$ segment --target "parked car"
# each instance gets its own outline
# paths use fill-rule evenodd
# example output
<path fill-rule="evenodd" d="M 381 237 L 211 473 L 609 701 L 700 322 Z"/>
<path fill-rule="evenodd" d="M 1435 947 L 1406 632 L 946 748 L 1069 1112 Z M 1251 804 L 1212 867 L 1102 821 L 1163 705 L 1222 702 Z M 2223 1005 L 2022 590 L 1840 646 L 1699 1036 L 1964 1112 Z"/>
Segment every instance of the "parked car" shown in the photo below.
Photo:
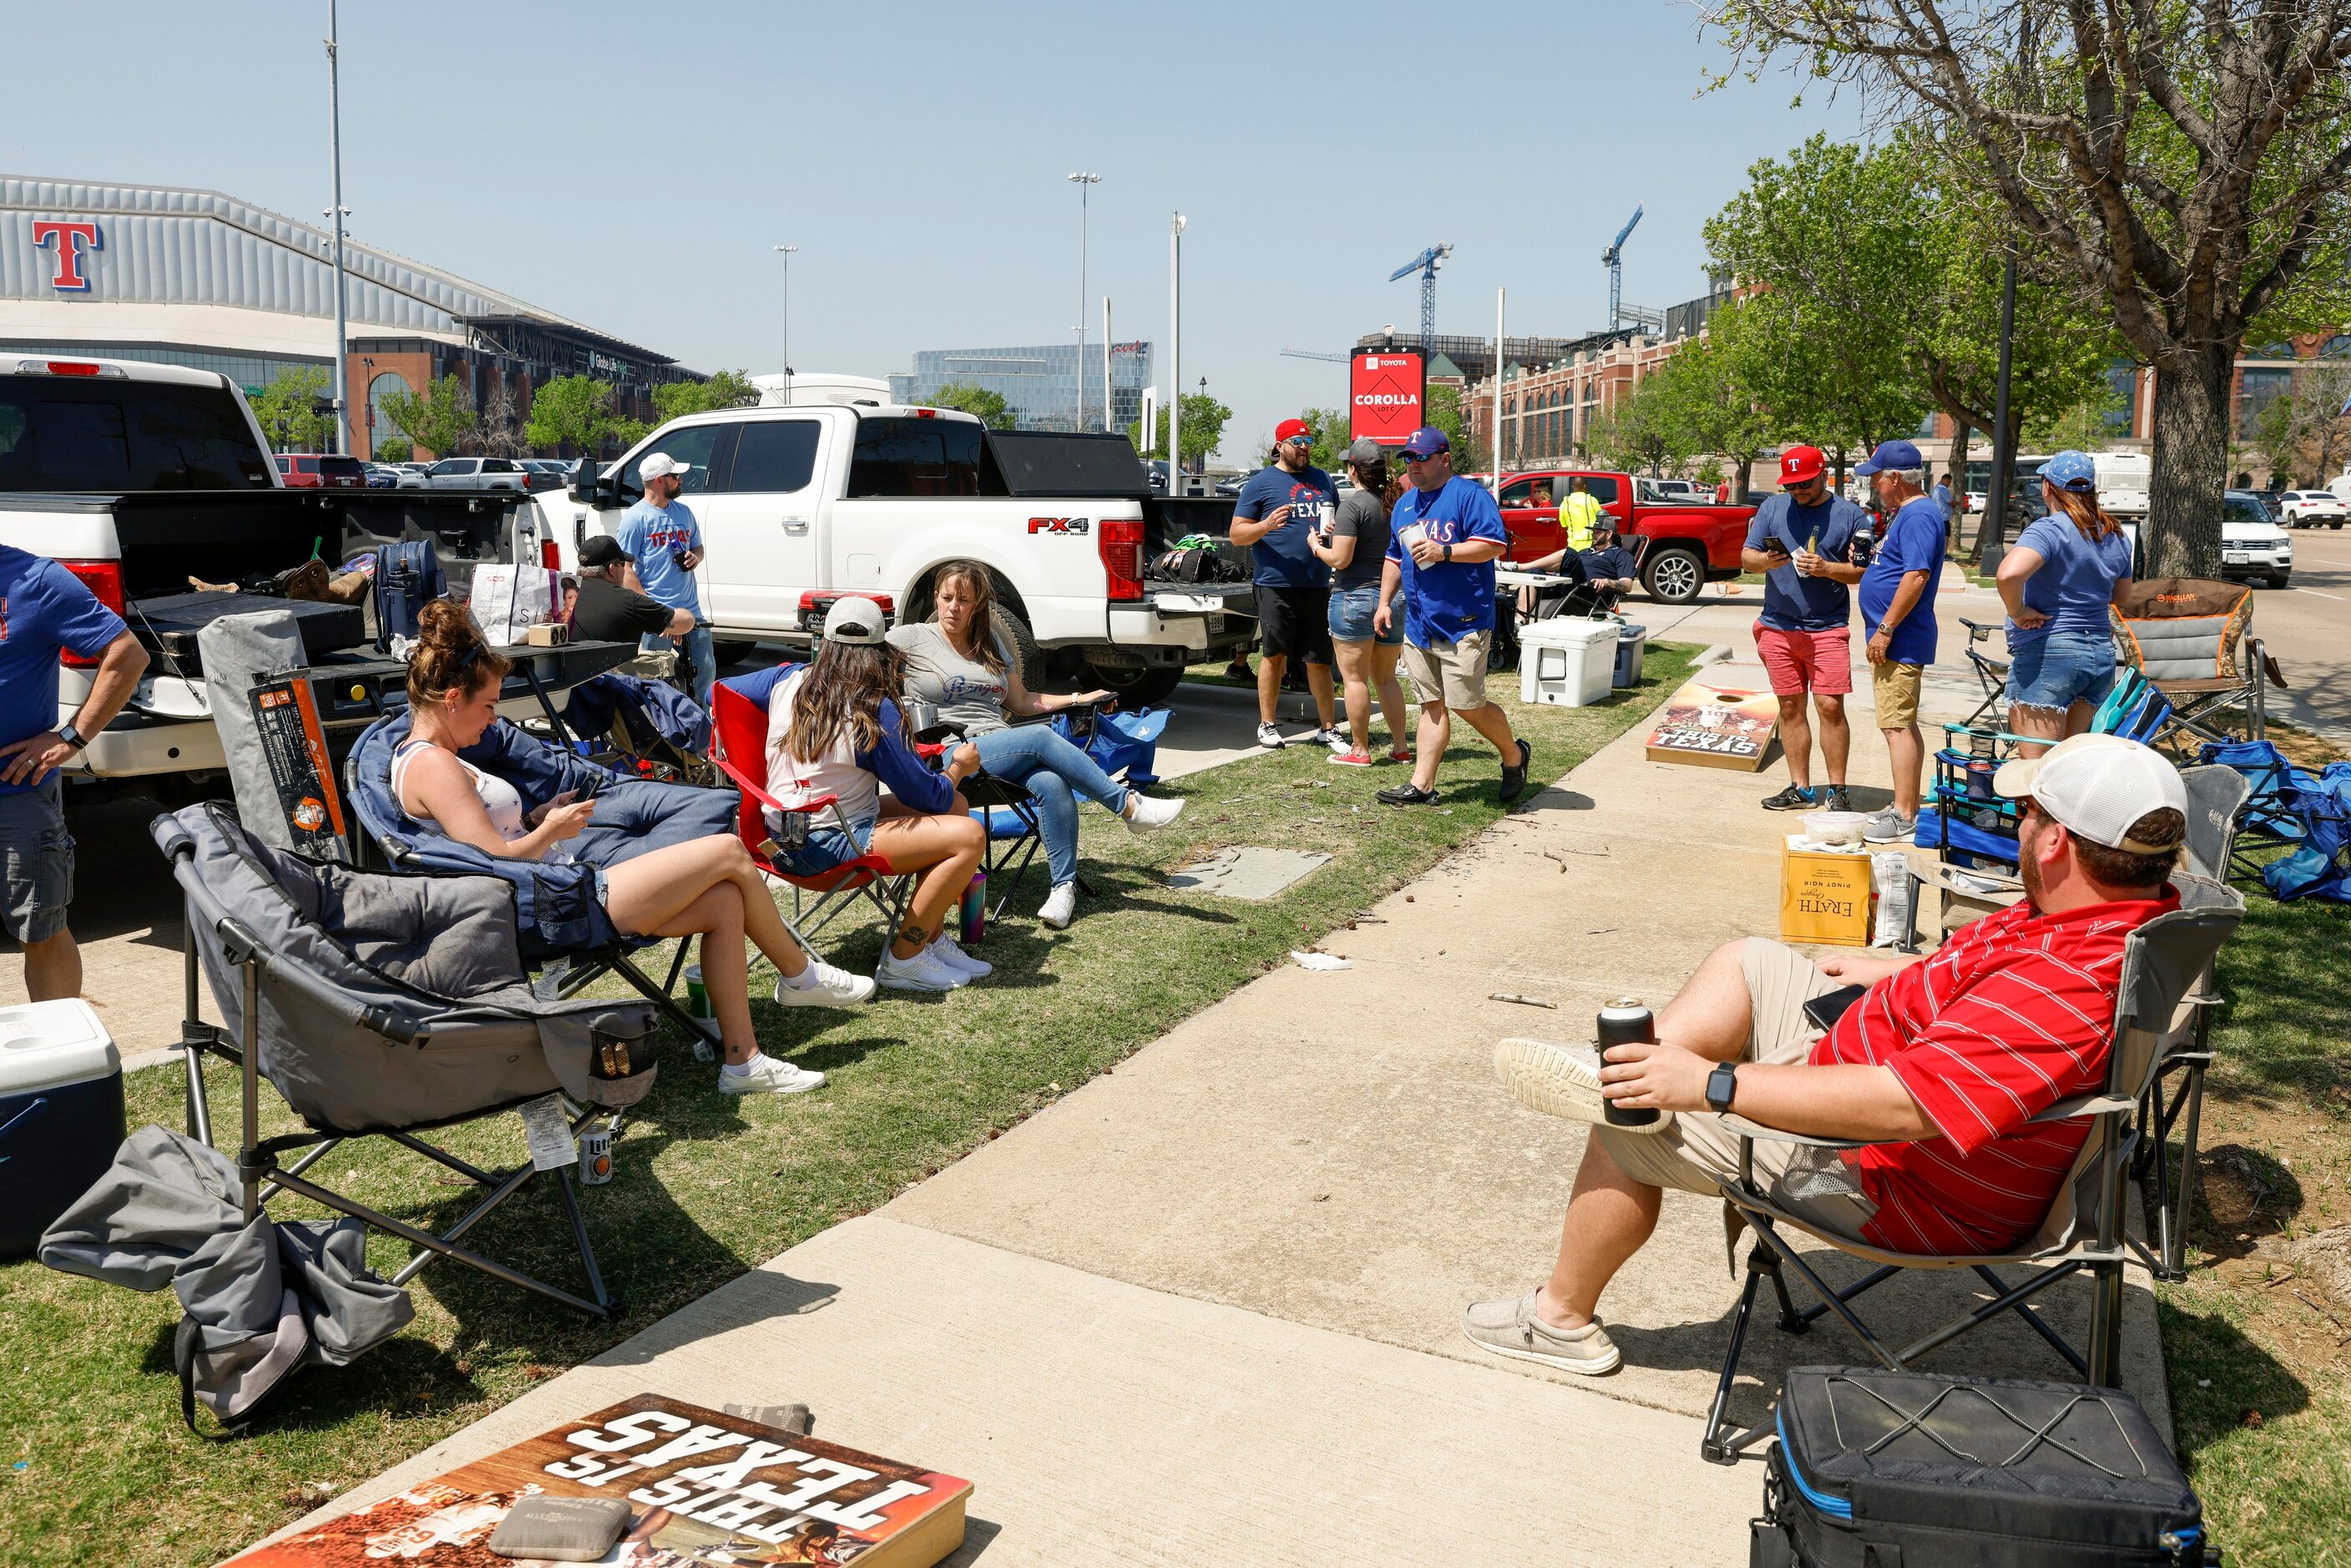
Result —
<path fill-rule="evenodd" d="M 2351 507 L 2330 490 L 2285 491 L 2279 498 L 2280 519 L 2288 528 L 2323 525 L 2339 530 L 2351 517 Z"/>
<path fill-rule="evenodd" d="M 2223 576 L 2234 579 L 2263 578 L 2272 588 L 2286 588 L 2290 583 L 2294 549 L 2290 537 L 2271 513 L 2263 498 L 2251 492 L 2231 491 L 2224 494 L 2221 527 Z"/>
<path fill-rule="evenodd" d="M 434 463 L 426 473 L 429 489 L 502 489 L 520 492 L 528 488 L 527 473 L 512 459 L 495 457 L 451 457 Z"/>
<path fill-rule="evenodd" d="M 1525 561 L 1561 549 L 1566 539 L 1559 519 L 1559 504 L 1570 493 L 1570 481 L 1580 476 L 1604 510 L 1613 516 L 1626 547 L 1640 552 L 1642 586 L 1659 602 L 1677 605 L 1693 602 L 1707 581 L 1725 580 L 1740 575 L 1741 550 L 1754 507 L 1687 497 L 1662 503 L 1641 499 L 1632 476 L 1622 473 L 1562 468 L 1514 475 L 1503 481 L 1496 497 L 1511 540 L 1506 559 Z M 1537 486 L 1549 491 L 1550 504 L 1538 507 L 1532 499 Z"/>
<path fill-rule="evenodd" d="M 382 465 L 370 463 L 363 465 L 366 488 L 381 489 L 396 488 L 398 471 Z"/>
<path fill-rule="evenodd" d="M 366 467 L 356 459 L 340 455 L 287 454 L 276 455 L 275 463 L 284 486 L 288 488 L 367 488 L 368 485 Z"/>

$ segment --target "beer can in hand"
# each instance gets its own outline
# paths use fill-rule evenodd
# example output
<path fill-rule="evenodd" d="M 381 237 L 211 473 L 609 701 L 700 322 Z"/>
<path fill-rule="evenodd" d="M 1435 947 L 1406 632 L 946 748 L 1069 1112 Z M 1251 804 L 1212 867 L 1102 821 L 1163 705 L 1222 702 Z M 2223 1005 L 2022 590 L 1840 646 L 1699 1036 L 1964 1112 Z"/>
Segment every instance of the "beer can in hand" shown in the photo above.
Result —
<path fill-rule="evenodd" d="M 1610 1002 L 1597 1016 L 1597 1042 L 1604 1065 L 1608 1050 L 1617 1044 L 1656 1041 L 1653 1014 L 1638 998 L 1623 998 Z M 1606 1124 L 1627 1127 L 1655 1125 L 1660 1114 L 1656 1109 L 1623 1109 L 1614 1101 L 1606 1101 L 1604 1114 Z"/>
<path fill-rule="evenodd" d="M 611 1134 L 609 1125 L 598 1123 L 582 1131 L 577 1140 L 580 1183 L 584 1186 L 604 1185 L 610 1182 L 612 1174 Z"/>

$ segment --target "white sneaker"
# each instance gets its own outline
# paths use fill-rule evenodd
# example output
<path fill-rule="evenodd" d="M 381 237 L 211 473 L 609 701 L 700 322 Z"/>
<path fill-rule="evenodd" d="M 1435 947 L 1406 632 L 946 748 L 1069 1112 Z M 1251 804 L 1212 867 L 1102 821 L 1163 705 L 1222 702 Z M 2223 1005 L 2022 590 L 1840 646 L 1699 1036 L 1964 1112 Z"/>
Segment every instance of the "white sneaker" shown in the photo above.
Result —
<path fill-rule="evenodd" d="M 1316 743 L 1335 751 L 1344 752 L 1352 748 L 1352 739 L 1335 729 L 1318 728 L 1311 737 Z"/>
<path fill-rule="evenodd" d="M 1054 884 L 1040 911 L 1040 918 L 1042 924 L 1052 929 L 1067 929 L 1073 918 L 1077 890 L 1074 882 Z"/>
<path fill-rule="evenodd" d="M 986 977 L 993 972 L 993 965 L 970 955 L 943 931 L 925 951 L 945 967 L 975 978 Z"/>
<path fill-rule="evenodd" d="M 1280 749 L 1286 744 L 1274 723 L 1268 722 L 1259 724 L 1257 730 L 1257 743 L 1263 747 Z"/>
<path fill-rule="evenodd" d="M 872 977 L 878 986 L 901 990 L 929 992 L 947 992 L 968 983 L 971 977 L 962 971 L 946 967 L 927 948 L 910 958 L 900 958 L 885 950 Z"/>
<path fill-rule="evenodd" d="M 818 960 L 813 960 L 799 978 L 805 983 L 796 986 L 779 975 L 774 991 L 774 1001 L 783 1007 L 852 1006 L 869 1000 L 876 988 L 872 978 L 853 975 Z"/>
<path fill-rule="evenodd" d="M 759 1093 L 800 1093 L 822 1087 L 826 1082 L 824 1073 L 799 1067 L 788 1061 L 762 1054 L 753 1059 L 748 1071 L 738 1074 L 722 1068 L 719 1076 L 719 1091 L 724 1095 L 742 1095 Z"/>
<path fill-rule="evenodd" d="M 1180 815 L 1186 802 L 1181 799 L 1156 799 L 1144 796 L 1138 791 L 1130 791 L 1131 810 L 1123 818 L 1130 831 L 1136 834 L 1149 833 L 1165 827 Z"/>

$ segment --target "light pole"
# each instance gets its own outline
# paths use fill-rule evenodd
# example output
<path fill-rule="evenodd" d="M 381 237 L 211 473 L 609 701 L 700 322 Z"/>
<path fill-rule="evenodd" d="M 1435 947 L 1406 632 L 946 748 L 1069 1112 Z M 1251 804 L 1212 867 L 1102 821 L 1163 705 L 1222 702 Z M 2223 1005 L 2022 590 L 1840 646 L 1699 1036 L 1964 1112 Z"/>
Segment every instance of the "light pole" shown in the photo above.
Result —
<path fill-rule="evenodd" d="M 1181 494 L 1180 438 L 1181 414 L 1180 313 L 1180 239 L 1187 220 L 1179 211 L 1172 215 L 1170 236 L 1169 423 L 1169 497 Z"/>
<path fill-rule="evenodd" d="M 1079 184 L 1081 197 L 1080 303 L 1077 326 L 1078 342 L 1077 362 L 1078 392 L 1076 429 L 1081 431 L 1086 428 L 1085 352 L 1085 321 L 1088 306 L 1086 277 L 1088 208 L 1091 184 L 1100 183 L 1102 177 L 1096 173 L 1081 172 L 1069 174 L 1067 180 Z"/>
<path fill-rule="evenodd" d="M 338 451 L 347 455 L 351 451 L 349 409 L 343 221 L 348 213 L 341 197 L 340 143 L 339 45 L 337 0 L 329 0 L 329 34 L 324 43 L 329 66 L 332 204 L 328 214 L 332 221 L 335 309 L 335 338 L 333 365 L 333 392 Z"/>
<path fill-rule="evenodd" d="M 789 350 L 789 264 L 790 255 L 796 253 L 798 246 L 793 245 L 778 245 L 771 247 L 784 257 L 782 301 L 783 401 L 788 406 L 790 402 L 790 389 L 791 371 Z"/>

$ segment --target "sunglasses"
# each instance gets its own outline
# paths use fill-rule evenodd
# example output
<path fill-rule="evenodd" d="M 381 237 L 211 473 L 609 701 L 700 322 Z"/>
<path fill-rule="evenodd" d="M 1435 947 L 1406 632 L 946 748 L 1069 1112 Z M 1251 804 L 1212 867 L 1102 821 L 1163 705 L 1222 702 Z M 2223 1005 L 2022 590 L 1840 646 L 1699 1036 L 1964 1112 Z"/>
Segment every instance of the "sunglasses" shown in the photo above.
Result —
<path fill-rule="evenodd" d="M 1407 465 L 1426 462 L 1438 455 L 1445 455 L 1443 451 L 1423 455 L 1414 455 L 1408 452 L 1405 453 L 1405 461 Z"/>

